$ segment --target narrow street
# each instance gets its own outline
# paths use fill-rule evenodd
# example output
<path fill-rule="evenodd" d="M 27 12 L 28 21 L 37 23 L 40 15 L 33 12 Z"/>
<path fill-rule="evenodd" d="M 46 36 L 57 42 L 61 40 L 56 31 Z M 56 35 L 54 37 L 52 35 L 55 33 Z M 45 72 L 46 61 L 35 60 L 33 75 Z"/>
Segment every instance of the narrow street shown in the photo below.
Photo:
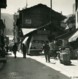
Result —
<path fill-rule="evenodd" d="M 78 0 L 59 0 L 61 1 L 55 0 L 15 0 L 0 0 L 0 79 L 78 79 Z M 27 58 L 25 58 L 26 56 L 27 53 Z M 7 63 L 6 61 L 7 59 Z"/>
<path fill-rule="evenodd" d="M 71 79 L 69 78 L 57 71 L 55 71 L 55 70 L 48 67 L 36 61 L 29 58 L 24 59 L 24 58 L 19 57 L 15 59 L 16 58 L 10 57 L 7 59 L 7 63 L 2 67 L 4 68 L 0 69 L 0 79 L 6 79 L 4 78 L 9 79 Z"/>

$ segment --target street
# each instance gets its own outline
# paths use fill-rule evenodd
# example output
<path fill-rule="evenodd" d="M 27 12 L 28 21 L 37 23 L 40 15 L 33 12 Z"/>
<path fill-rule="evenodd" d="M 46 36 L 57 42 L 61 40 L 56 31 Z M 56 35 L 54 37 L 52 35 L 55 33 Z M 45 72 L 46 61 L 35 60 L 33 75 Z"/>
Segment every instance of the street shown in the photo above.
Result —
<path fill-rule="evenodd" d="M 78 0 L 59 0 L 61 1 L 55 0 L 44 0 L 46 1 L 40 0 L 15 0 L 0 0 L 0 79 L 78 79 Z"/>
<path fill-rule="evenodd" d="M 2 69 L 0 69 L 0 79 L 6 79 L 4 78 L 9 79 L 71 79 L 67 77 L 59 72 L 54 70 L 54 69 L 49 68 L 49 67 L 42 64 L 32 59 L 28 58 L 25 59 L 25 58 L 20 57 L 16 58 L 16 59 L 12 57 L 8 57 L 7 59 L 7 63 L 4 65 Z"/>

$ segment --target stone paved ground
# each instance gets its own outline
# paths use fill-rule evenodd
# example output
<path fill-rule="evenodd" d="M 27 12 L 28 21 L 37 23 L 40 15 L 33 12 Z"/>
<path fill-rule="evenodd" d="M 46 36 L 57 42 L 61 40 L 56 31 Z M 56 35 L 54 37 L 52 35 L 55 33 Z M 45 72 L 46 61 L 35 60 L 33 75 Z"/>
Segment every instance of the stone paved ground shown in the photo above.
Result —
<path fill-rule="evenodd" d="M 21 57 L 16 58 L 16 59 L 12 57 L 9 57 L 7 60 L 7 62 L 0 71 L 0 79 L 70 79 L 70 78 L 64 75 L 58 71 L 55 70 L 43 64 L 42 64 L 39 62 L 28 57 L 29 58 L 25 59 Z"/>

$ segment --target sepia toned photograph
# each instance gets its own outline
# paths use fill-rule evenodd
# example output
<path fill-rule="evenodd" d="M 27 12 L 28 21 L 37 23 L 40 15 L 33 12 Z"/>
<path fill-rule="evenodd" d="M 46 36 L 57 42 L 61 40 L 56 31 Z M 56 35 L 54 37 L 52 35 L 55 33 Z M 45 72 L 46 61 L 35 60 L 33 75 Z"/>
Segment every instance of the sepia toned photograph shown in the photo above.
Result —
<path fill-rule="evenodd" d="M 0 79 L 78 79 L 78 0 L 0 0 Z"/>

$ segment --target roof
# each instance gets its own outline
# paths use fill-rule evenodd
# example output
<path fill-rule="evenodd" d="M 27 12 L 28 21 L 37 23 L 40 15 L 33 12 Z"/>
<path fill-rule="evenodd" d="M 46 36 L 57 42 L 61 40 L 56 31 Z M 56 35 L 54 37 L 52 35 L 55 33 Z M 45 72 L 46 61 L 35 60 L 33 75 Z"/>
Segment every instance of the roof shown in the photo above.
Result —
<path fill-rule="evenodd" d="M 76 41 L 77 38 L 78 40 L 78 30 L 69 38 L 69 42 Z"/>
<path fill-rule="evenodd" d="M 22 27 L 25 28 L 23 27 L 28 28 L 37 28 L 42 26 L 43 25 L 44 25 L 50 21 L 52 22 L 51 26 L 52 25 L 51 27 L 53 27 L 53 25 L 56 25 L 58 28 L 57 24 L 59 23 L 67 17 L 58 12 L 50 8 L 45 5 L 41 4 L 39 4 L 34 6 L 33 6 L 29 8 L 26 8 L 22 10 L 20 10 L 19 16 L 20 22 L 18 23 L 19 25 L 18 26 L 22 24 L 21 28 Z M 47 19 L 46 20 L 46 18 L 47 18 Z M 22 19 L 23 19 L 23 20 L 22 21 Z M 36 20 L 35 21 L 35 19 L 36 19 Z M 28 23 L 29 22 L 31 23 Z"/>
<path fill-rule="evenodd" d="M 59 17 L 57 18 L 62 20 L 66 18 L 67 17 L 58 12 L 52 9 L 46 5 L 39 3 L 41 4 L 38 4 L 34 6 L 20 10 L 20 12 L 24 12 L 28 11 L 26 12 L 31 11 L 35 9 L 45 9 L 49 11 L 51 11 L 52 17 L 57 16 L 55 18 Z"/>
<path fill-rule="evenodd" d="M 58 39 L 68 39 L 77 31 L 75 30 L 73 31 L 69 31 L 65 33 L 60 35 L 57 37 L 55 38 Z"/>

